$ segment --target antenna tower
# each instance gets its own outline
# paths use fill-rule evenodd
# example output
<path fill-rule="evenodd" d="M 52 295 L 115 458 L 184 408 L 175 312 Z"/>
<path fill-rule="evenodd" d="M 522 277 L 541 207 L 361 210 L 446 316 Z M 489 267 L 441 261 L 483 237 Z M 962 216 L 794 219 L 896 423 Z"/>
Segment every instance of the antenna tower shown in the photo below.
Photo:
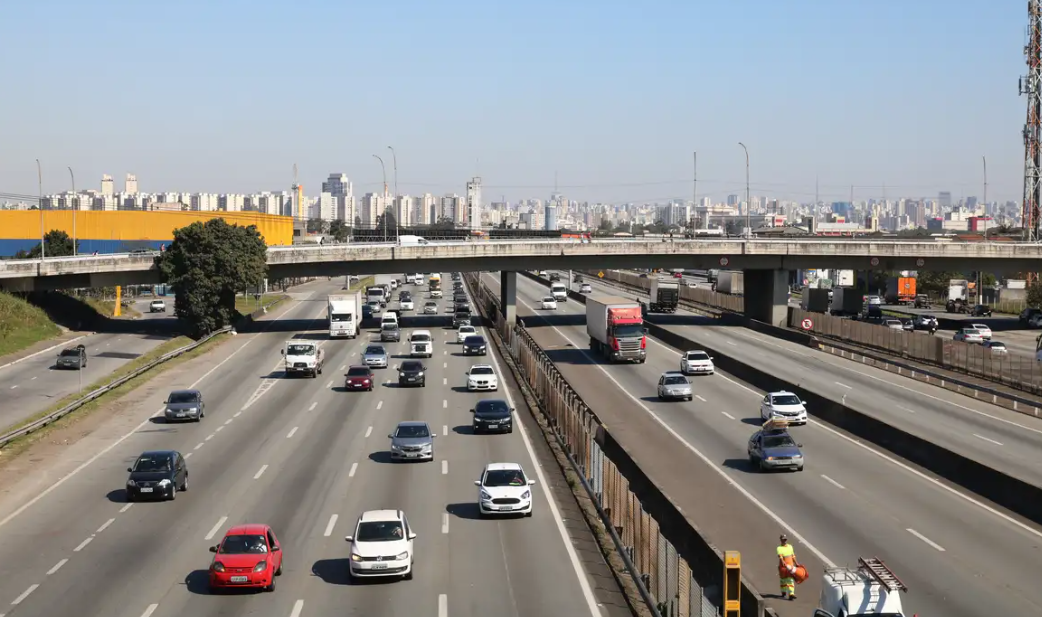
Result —
<path fill-rule="evenodd" d="M 1024 50 L 1028 72 L 1019 80 L 1019 93 L 1028 97 L 1027 109 L 1023 135 L 1025 149 L 1024 190 L 1022 208 L 1022 222 L 1028 241 L 1039 241 L 1040 205 L 1042 198 L 1042 0 L 1028 0 L 1029 22 Z"/>

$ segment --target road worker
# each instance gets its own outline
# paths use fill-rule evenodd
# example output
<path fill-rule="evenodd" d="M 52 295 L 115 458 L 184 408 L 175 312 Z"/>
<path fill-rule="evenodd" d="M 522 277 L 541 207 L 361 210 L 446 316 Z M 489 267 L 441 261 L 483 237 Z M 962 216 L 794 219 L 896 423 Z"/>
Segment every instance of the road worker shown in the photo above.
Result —
<path fill-rule="evenodd" d="M 795 570 L 798 565 L 793 547 L 789 543 L 786 534 L 781 534 L 779 539 L 781 544 L 777 547 L 778 563 L 778 568 L 780 580 L 780 586 L 782 599 L 792 600 L 796 600 L 795 587 L 795 580 L 794 576 Z"/>

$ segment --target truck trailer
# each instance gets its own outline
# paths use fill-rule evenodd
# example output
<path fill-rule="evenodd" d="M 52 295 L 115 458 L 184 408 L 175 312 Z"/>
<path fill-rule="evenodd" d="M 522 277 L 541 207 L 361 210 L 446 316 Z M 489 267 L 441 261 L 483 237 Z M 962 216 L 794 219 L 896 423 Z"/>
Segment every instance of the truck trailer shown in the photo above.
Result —
<path fill-rule="evenodd" d="M 590 348 L 612 362 L 623 361 L 642 363 L 646 362 L 646 330 L 643 325 L 642 308 L 638 302 L 617 296 L 591 295 L 586 297 L 586 313 L 587 331 L 590 338 Z"/>
<path fill-rule="evenodd" d="M 359 322 L 361 317 L 361 294 L 356 292 L 355 294 L 347 294 L 329 295 L 327 302 L 327 315 L 330 338 L 355 338 L 358 333 Z"/>
<path fill-rule="evenodd" d="M 679 302 L 680 292 L 680 285 L 674 281 L 659 279 L 651 279 L 649 290 L 649 303 L 645 306 L 647 313 L 675 313 Z"/>
<path fill-rule="evenodd" d="M 887 282 L 887 289 L 884 298 L 887 304 L 909 304 L 914 303 L 916 295 L 916 279 L 913 277 L 890 277 Z"/>
<path fill-rule="evenodd" d="M 833 288 L 833 295 L 830 312 L 833 315 L 853 317 L 860 315 L 864 308 L 864 294 L 859 290 L 853 287 L 844 286 Z"/>
<path fill-rule="evenodd" d="M 734 295 L 744 295 L 744 273 L 741 271 L 719 271 L 715 286 L 715 291 L 719 293 Z"/>
<path fill-rule="evenodd" d="M 801 299 L 801 306 L 802 310 L 806 311 L 824 313 L 829 311 L 830 299 L 829 301 L 830 290 L 826 288 L 812 288 L 808 287 L 803 289 Z"/>

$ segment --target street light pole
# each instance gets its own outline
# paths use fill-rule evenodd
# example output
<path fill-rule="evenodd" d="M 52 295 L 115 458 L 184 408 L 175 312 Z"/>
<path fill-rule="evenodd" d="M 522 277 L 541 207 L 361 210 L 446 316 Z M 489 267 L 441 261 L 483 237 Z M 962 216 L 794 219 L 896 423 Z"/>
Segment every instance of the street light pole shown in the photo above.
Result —
<path fill-rule="evenodd" d="M 78 254 L 77 247 L 77 239 L 76 219 L 78 207 L 78 200 L 75 185 L 75 177 L 71 165 L 68 169 L 70 176 L 72 188 L 72 197 L 70 200 L 70 204 L 73 209 L 73 213 L 72 217 L 73 221 L 73 236 L 72 234 L 73 252 L 74 256 Z M 76 199 L 76 204 L 72 203 L 71 199 Z"/>
<path fill-rule="evenodd" d="M 395 149 L 391 146 L 388 147 L 392 154 L 394 178 L 396 218 L 396 239 L 400 234 L 400 230 L 401 208 L 400 197 L 398 185 L 398 178 L 396 156 Z"/>
<path fill-rule="evenodd" d="M 41 246 L 41 260 L 46 259 L 45 246 L 45 228 L 42 197 L 42 167 L 39 159 L 36 159 L 36 162 L 38 170 L 38 208 L 40 212 L 40 224 Z"/>
<path fill-rule="evenodd" d="M 746 228 L 751 237 L 750 208 L 751 210 L 750 184 L 749 177 L 750 177 L 749 164 L 749 155 L 748 150 L 744 143 L 740 142 L 739 144 L 743 149 L 745 153 L 746 163 Z"/>
<path fill-rule="evenodd" d="M 380 163 L 383 176 L 383 197 L 386 198 L 387 194 L 387 185 L 385 164 L 382 158 L 375 154 L 373 155 Z M 384 230 L 384 241 L 387 242 L 387 226 L 386 215 L 387 209 L 385 205 L 385 209 L 383 214 Z"/>

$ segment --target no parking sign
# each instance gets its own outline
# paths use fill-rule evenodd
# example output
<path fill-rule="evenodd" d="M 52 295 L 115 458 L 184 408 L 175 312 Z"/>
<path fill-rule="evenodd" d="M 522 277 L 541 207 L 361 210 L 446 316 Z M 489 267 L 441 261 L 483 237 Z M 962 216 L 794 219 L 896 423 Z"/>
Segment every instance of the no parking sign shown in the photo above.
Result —
<path fill-rule="evenodd" d="M 802 329 L 807 330 L 811 330 L 813 327 L 813 323 L 811 319 L 807 318 L 806 318 L 802 320 L 801 325 Z"/>

